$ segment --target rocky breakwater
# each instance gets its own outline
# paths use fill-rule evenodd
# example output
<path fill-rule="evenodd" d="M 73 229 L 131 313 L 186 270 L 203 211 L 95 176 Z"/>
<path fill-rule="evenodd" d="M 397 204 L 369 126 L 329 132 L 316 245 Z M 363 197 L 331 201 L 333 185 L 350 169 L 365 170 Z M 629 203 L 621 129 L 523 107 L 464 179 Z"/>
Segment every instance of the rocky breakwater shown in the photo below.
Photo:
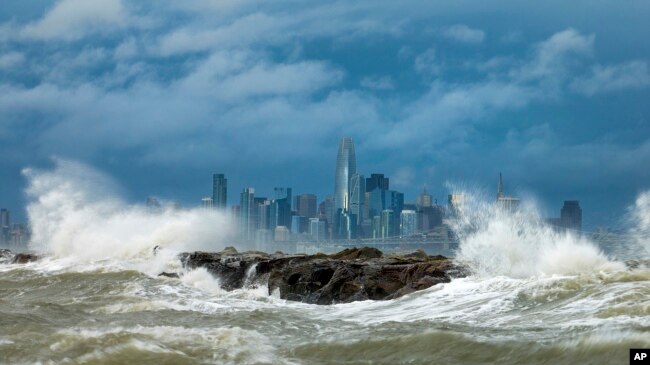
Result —
<path fill-rule="evenodd" d="M 468 272 L 452 260 L 442 256 L 429 256 L 421 250 L 402 255 L 385 255 L 377 249 L 365 247 L 344 250 L 336 254 L 294 255 L 280 253 L 268 254 L 263 252 L 251 251 L 239 253 L 233 247 L 217 253 L 202 252 L 182 253 L 181 259 L 185 267 L 191 269 L 204 268 L 219 279 L 222 287 L 229 290 L 245 287 L 266 286 L 270 293 L 278 290 L 281 298 L 294 301 L 317 304 L 343 303 L 361 300 L 385 300 L 395 298 L 442 283 L 450 282 L 451 278 L 465 276 Z"/>

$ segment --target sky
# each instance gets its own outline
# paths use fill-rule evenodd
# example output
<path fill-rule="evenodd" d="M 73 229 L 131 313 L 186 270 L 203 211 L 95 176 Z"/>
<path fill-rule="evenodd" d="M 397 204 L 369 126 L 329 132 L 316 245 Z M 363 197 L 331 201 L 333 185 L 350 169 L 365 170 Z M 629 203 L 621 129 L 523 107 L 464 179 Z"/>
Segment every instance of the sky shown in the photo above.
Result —
<path fill-rule="evenodd" d="M 592 0 L 528 2 L 516 1 L 373 1 L 135 0 L 3 0 L 0 4 L 0 206 L 10 208 L 17 219 L 24 219 L 26 180 L 20 171 L 26 167 L 51 168 L 54 158 L 77 161 L 102 170 L 120 184 L 127 199 L 137 204 L 151 195 L 192 206 L 211 193 L 211 173 L 225 173 L 228 179 L 229 203 L 238 202 L 241 189 L 252 185 L 260 195 L 270 195 L 274 186 L 291 186 L 294 193 L 316 193 L 320 199 L 333 192 L 336 154 L 339 140 L 349 135 L 355 143 L 359 173 L 385 173 L 391 180 L 391 187 L 404 193 L 412 202 L 425 184 L 439 202 L 445 202 L 450 186 L 469 186 L 496 193 L 498 173 L 503 172 L 506 194 L 537 200 L 544 215 L 558 215 L 564 199 L 579 199 L 582 205 L 585 227 L 618 226 L 637 195 L 650 187 L 650 24 L 650 2 L 643 0 L 608 1 Z"/>

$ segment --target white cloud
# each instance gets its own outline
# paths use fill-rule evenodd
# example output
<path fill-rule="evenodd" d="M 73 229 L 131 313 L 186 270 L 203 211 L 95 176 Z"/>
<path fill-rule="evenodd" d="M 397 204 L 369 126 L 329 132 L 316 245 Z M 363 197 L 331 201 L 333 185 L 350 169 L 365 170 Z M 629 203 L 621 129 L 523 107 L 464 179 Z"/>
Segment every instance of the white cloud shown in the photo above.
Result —
<path fill-rule="evenodd" d="M 484 42 L 485 37 L 485 33 L 483 30 L 471 28 L 466 25 L 462 24 L 458 24 L 450 27 L 444 30 L 443 34 L 448 38 L 457 41 L 465 43 L 475 44 Z"/>
<path fill-rule="evenodd" d="M 435 75 L 440 71 L 440 67 L 437 62 L 435 48 L 431 47 L 419 55 L 415 58 L 414 63 L 415 70 L 419 73 L 427 75 Z"/>
<path fill-rule="evenodd" d="M 638 60 L 611 66 L 594 66 L 588 76 L 576 79 L 570 85 L 573 91 L 590 96 L 598 93 L 646 87 L 650 85 L 650 73 L 646 62 Z"/>
<path fill-rule="evenodd" d="M 563 31 L 556 33 L 546 40 L 538 44 L 535 48 L 534 59 L 517 72 L 517 77 L 523 80 L 537 79 L 549 77 L 565 77 L 568 69 L 583 57 L 592 56 L 595 36 L 591 35 L 585 36 L 573 29 L 568 29 Z"/>
<path fill-rule="evenodd" d="M 368 76 L 361 79 L 360 84 L 363 88 L 374 90 L 390 90 L 394 88 L 393 80 L 388 76 Z"/>
<path fill-rule="evenodd" d="M 0 54 L 0 69 L 8 69 L 13 68 L 21 64 L 25 61 L 25 55 L 19 52 L 9 52 L 4 54 Z"/>
<path fill-rule="evenodd" d="M 74 40 L 80 39 L 89 34 L 98 32 L 102 33 L 126 26 L 128 21 L 128 14 L 121 0 L 60 0 L 41 19 L 25 26 L 21 31 L 21 35 L 27 38 L 47 40 L 49 39 Z"/>

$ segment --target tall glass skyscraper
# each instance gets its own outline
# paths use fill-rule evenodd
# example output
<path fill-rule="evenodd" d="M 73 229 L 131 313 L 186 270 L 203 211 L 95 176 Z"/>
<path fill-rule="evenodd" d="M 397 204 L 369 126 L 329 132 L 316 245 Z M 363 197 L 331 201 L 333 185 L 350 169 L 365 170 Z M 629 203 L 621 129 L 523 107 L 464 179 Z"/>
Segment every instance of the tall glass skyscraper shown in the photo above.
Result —
<path fill-rule="evenodd" d="M 353 174 L 350 179 L 350 195 L 348 207 L 349 206 L 350 213 L 356 216 L 356 222 L 354 222 L 357 226 L 361 225 L 364 218 L 363 215 L 363 208 L 365 201 L 365 180 L 363 175 Z"/>
<path fill-rule="evenodd" d="M 224 174 L 213 174 L 213 194 L 212 198 L 213 202 L 213 207 L 220 209 L 225 209 L 227 205 L 227 180 Z"/>
<path fill-rule="evenodd" d="M 340 141 L 337 158 L 335 178 L 335 209 L 347 209 L 349 206 L 349 187 L 350 179 L 356 172 L 356 158 L 354 146 L 351 138 L 345 137 Z"/>

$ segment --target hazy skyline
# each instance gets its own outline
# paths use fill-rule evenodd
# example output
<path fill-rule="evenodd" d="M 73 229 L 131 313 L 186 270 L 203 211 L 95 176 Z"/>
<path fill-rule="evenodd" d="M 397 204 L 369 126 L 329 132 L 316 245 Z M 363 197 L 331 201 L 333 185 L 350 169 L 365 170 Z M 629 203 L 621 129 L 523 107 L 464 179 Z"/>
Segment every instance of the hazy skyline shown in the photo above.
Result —
<path fill-rule="evenodd" d="M 24 179 L 19 173 L 24 166 L 48 167 L 51 156 L 79 161 L 104 171 L 121 184 L 128 199 L 141 203 L 149 195 L 178 200 L 187 205 L 199 205 L 201 197 L 211 195 L 212 173 L 224 173 L 228 179 L 228 201 L 235 204 L 243 187 L 253 186 L 260 195 L 270 195 L 274 186 L 290 186 L 295 193 L 333 194 L 337 147 L 342 136 L 354 139 L 359 174 L 383 173 L 390 178 L 392 188 L 404 192 L 412 202 L 424 183 L 440 203 L 446 200 L 445 182 L 479 186 L 496 193 L 498 173 L 502 171 L 507 195 L 535 195 L 549 213 L 558 214 L 564 199 L 580 199 L 586 228 L 617 225 L 639 192 L 650 187 L 650 74 L 649 5 L 647 1 L 612 2 L 594 1 L 525 3 L 515 1 L 355 2 L 158 1 L 92 0 L 35 1 L 10 0 L 0 3 L 0 206 L 10 208 L 14 219 L 22 219 Z"/>

